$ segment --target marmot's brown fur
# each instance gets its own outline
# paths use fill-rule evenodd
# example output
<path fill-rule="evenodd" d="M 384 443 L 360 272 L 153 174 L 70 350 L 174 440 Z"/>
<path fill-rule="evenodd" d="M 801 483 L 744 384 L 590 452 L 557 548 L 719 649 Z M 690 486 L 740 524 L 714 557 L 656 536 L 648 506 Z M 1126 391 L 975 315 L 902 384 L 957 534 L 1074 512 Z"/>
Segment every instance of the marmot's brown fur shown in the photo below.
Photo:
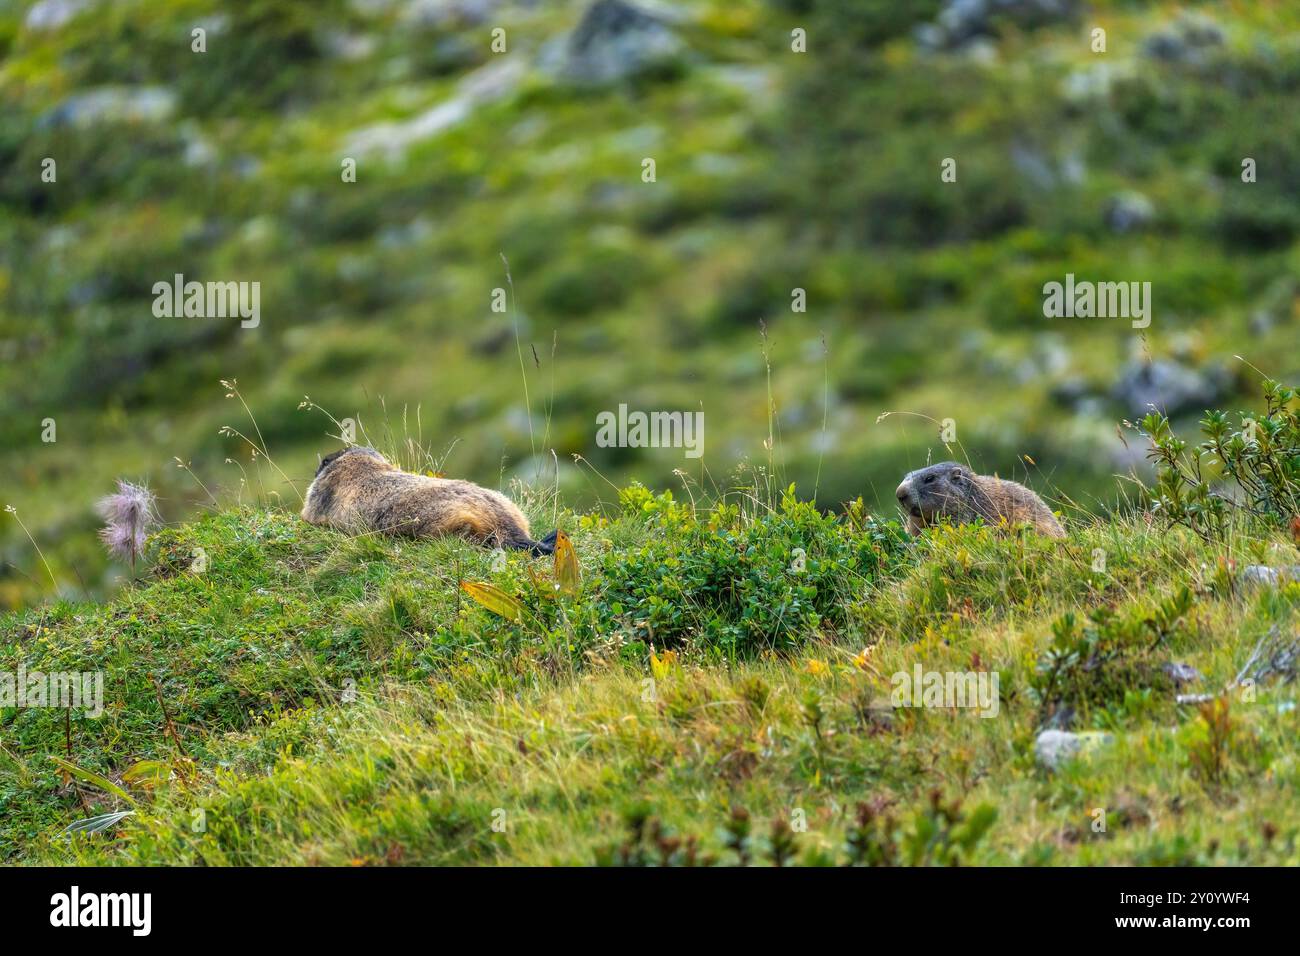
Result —
<path fill-rule="evenodd" d="M 555 532 L 539 543 L 531 538 L 529 522 L 517 506 L 504 495 L 464 480 L 451 480 L 404 472 L 370 447 L 353 447 L 325 456 L 307 493 L 301 516 L 310 523 L 352 531 L 373 531 L 413 537 L 461 536 L 486 546 L 529 550 L 535 555 L 554 553 Z"/>
<path fill-rule="evenodd" d="M 1065 537 L 1065 532 L 1060 523 L 1036 493 L 1016 482 L 973 473 L 966 467 L 954 462 L 943 462 L 909 473 L 897 488 L 896 496 L 907 517 L 907 531 L 913 534 L 945 517 L 957 524 L 970 522 L 982 517 L 986 524 L 995 525 L 1004 520 L 1009 524 L 1028 523 L 1040 533 L 1050 537 Z"/>

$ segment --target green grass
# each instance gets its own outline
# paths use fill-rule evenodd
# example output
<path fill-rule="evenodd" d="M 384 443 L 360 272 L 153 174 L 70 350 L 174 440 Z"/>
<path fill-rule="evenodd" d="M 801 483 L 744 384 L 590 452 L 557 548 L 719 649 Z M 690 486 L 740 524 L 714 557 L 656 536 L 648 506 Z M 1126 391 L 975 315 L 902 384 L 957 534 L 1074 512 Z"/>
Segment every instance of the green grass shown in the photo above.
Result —
<path fill-rule="evenodd" d="M 583 575 L 579 593 L 553 593 L 549 563 L 514 555 L 496 572 L 491 554 L 455 539 L 416 543 L 316 530 L 285 511 L 242 508 L 162 532 L 150 543 L 151 567 L 107 605 L 59 602 L 0 619 L 0 669 L 103 670 L 107 711 L 97 720 L 52 709 L 0 710 L 0 856 L 8 863 L 173 864 L 557 864 L 750 861 L 1011 864 L 1300 863 L 1295 685 L 1265 680 L 1251 696 L 1233 691 L 1225 724 L 1175 699 L 1163 662 L 1192 664 L 1204 679 L 1190 690 L 1211 693 L 1231 682 L 1270 627 L 1294 633 L 1300 588 L 1244 589 L 1234 569 L 1254 560 L 1295 561 L 1295 547 L 1283 538 L 1236 538 L 1214 549 L 1184 531 L 1158 532 L 1139 518 L 1074 523 L 1064 543 L 986 527 L 935 528 L 914 543 L 856 509 L 834 519 L 789 496 L 737 496 L 720 507 L 693 507 L 633 486 L 605 513 L 557 515 L 572 535 Z M 996 670 L 1001 682 L 997 717 L 957 709 L 889 707 L 892 675 L 920 664 L 928 671 Z M 1076 728 L 1106 730 L 1115 742 L 1049 773 L 1034 762 L 1033 741 L 1042 719 L 1069 703 Z M 1044 664 L 1066 613 L 1115 656 L 1047 682 Z M 524 605 L 524 624 L 506 622 L 456 587 L 460 580 L 494 582 Z M 101 834 L 66 834 L 69 823 L 119 809 L 135 813 Z M 117 796 L 85 776 L 63 777 L 54 755 L 124 791 Z M 527 497 L 535 524 L 550 521 L 555 502 Z M 203 574 L 188 570 L 198 548 L 209 558 Z M 792 548 L 802 547 L 807 561 L 795 572 Z M 1093 571 L 1096 548 L 1105 551 L 1105 571 Z"/>

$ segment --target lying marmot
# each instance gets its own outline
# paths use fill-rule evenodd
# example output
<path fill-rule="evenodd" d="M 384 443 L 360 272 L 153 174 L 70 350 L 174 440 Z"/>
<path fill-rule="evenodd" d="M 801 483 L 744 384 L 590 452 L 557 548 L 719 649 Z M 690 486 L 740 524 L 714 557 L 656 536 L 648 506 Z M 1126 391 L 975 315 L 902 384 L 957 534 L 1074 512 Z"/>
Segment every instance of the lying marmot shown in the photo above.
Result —
<path fill-rule="evenodd" d="M 487 546 L 528 550 L 536 557 L 554 552 L 556 531 L 540 542 L 531 540 L 529 522 L 516 505 L 500 493 L 466 481 L 437 478 L 402 471 L 371 447 L 353 447 L 325 456 L 307 493 L 301 516 L 308 522 L 356 532 L 370 530 L 419 538 L 456 534 Z"/>
<path fill-rule="evenodd" d="M 943 462 L 909 473 L 896 490 L 897 499 L 908 516 L 906 525 L 909 533 L 914 535 L 943 516 L 960 525 L 982 517 L 986 524 L 994 525 L 1005 519 L 1008 524 L 1029 523 L 1040 533 L 1052 537 L 1065 537 L 1065 532 L 1060 523 L 1035 492 L 1016 482 L 973 473 L 967 468 L 955 462 Z"/>

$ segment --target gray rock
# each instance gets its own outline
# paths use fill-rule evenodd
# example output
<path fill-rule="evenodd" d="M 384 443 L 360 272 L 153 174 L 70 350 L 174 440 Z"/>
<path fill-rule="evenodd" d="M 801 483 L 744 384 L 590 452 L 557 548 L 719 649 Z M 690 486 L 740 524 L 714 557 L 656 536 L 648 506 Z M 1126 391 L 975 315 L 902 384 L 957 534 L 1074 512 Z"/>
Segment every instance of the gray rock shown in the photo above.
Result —
<path fill-rule="evenodd" d="M 1086 106 L 1092 102 L 1108 99 L 1118 80 L 1127 78 L 1129 74 L 1123 67 L 1099 58 L 1096 62 L 1092 62 L 1073 70 L 1066 75 L 1062 85 L 1062 92 L 1067 100 L 1077 105 Z"/>
<path fill-rule="evenodd" d="M 1033 348 L 1033 359 L 1043 375 L 1053 376 L 1063 373 L 1070 365 L 1070 352 L 1061 336 L 1054 334 L 1046 334 L 1036 337 Z"/>
<path fill-rule="evenodd" d="M 1107 403 L 1103 397 L 1089 394 L 1078 401 L 1073 410 L 1076 415 L 1085 418 L 1098 419 L 1106 417 Z"/>
<path fill-rule="evenodd" d="M 1155 207 L 1145 195 L 1137 192 L 1124 192 L 1111 197 L 1107 204 L 1104 216 L 1107 227 L 1116 233 L 1122 234 L 1142 230 L 1155 220 Z"/>
<path fill-rule="evenodd" d="M 1190 665 L 1178 662 L 1167 662 L 1162 667 L 1163 672 L 1178 686 L 1202 680 L 1202 676 L 1198 670 Z"/>
<path fill-rule="evenodd" d="M 33 31 L 48 31 L 57 30 L 91 6 L 92 0 L 41 0 L 30 8 L 24 22 L 26 28 Z"/>
<path fill-rule="evenodd" d="M 1248 328 L 1252 335 L 1262 336 L 1271 331 L 1275 324 L 1274 314 L 1265 309 L 1258 309 L 1250 314 L 1248 321 Z"/>
<path fill-rule="evenodd" d="M 396 224 L 383 228 L 378 234 L 376 239 L 381 248 L 392 249 L 399 249 L 410 248 L 426 241 L 433 235 L 434 230 L 430 221 L 422 215 L 404 224 Z"/>
<path fill-rule="evenodd" d="M 1243 568 L 1240 574 L 1240 581 L 1244 584 L 1268 586 L 1277 586 L 1290 581 L 1300 581 L 1300 565 L 1293 565 L 1279 568 L 1262 565 L 1250 565 Z"/>
<path fill-rule="evenodd" d="M 250 155 L 243 155 L 234 158 L 231 163 L 231 172 L 240 179 L 254 179 L 261 173 L 262 163 L 257 157 Z"/>
<path fill-rule="evenodd" d="M 1148 57 L 1168 63 L 1189 64 L 1199 64 L 1205 62 L 1211 54 L 1223 46 L 1225 39 L 1222 31 L 1215 22 L 1204 16 L 1185 14 L 1168 27 L 1151 34 L 1144 40 L 1143 51 Z"/>
<path fill-rule="evenodd" d="M 778 90 L 778 70 L 772 66 L 723 64 L 709 67 L 707 71 L 709 77 L 726 86 L 738 90 L 755 101 L 761 103 L 770 101 Z"/>
<path fill-rule="evenodd" d="M 1046 189 L 1056 185 L 1057 175 L 1053 165 L 1041 151 L 1033 147 L 1018 142 L 1012 144 L 1010 151 L 1011 160 L 1017 172 L 1026 178 L 1037 188 Z"/>
<path fill-rule="evenodd" d="M 947 33 L 936 23 L 926 23 L 915 28 L 914 37 L 918 45 L 925 49 L 936 50 L 944 48 L 947 43 Z"/>
<path fill-rule="evenodd" d="M 190 167 L 207 167 L 213 165 L 219 157 L 217 152 L 211 141 L 204 136 L 198 124 L 193 122 L 186 122 L 180 127 L 181 140 L 184 145 L 183 160 Z"/>
<path fill-rule="evenodd" d="M 324 35 L 324 47 L 332 57 L 347 62 L 358 62 L 366 59 L 374 53 L 378 46 L 378 39 L 372 35 L 346 32 L 341 30 L 333 30 Z"/>
<path fill-rule="evenodd" d="M 1148 363 L 1136 360 L 1128 363 L 1123 369 L 1112 391 L 1113 396 L 1131 415 L 1142 416 L 1148 413 L 1152 407 L 1170 416 L 1189 411 L 1203 410 L 1215 404 L 1224 393 L 1226 384 L 1220 371 L 1199 371 L 1170 360 L 1158 360 Z"/>
<path fill-rule="evenodd" d="M 629 77 L 676 59 L 682 53 L 683 45 L 671 28 L 660 16 L 622 0 L 596 0 L 568 38 L 565 57 L 561 72 L 566 79 L 579 84 L 603 84 Z"/>
<path fill-rule="evenodd" d="M 1055 710 L 1043 724 L 1043 730 L 1068 731 L 1073 725 L 1076 715 L 1075 708 L 1064 706 Z"/>
<path fill-rule="evenodd" d="M 1077 733 L 1053 729 L 1041 731 L 1035 741 L 1035 756 L 1039 764 L 1050 770 L 1055 770 L 1063 763 L 1082 753 L 1089 752 L 1113 742 L 1113 736 L 1102 732 L 1090 731 Z"/>
<path fill-rule="evenodd" d="M 994 36 L 999 20 L 1012 23 L 1021 28 L 1031 28 L 1073 19 L 1082 5 L 1076 0 L 950 0 L 933 24 L 927 24 L 916 31 L 916 38 L 921 45 L 934 49 L 952 49 L 963 48 L 982 38 Z"/>
<path fill-rule="evenodd" d="M 402 9 L 400 19 L 404 22 L 423 27 L 441 28 L 452 26 L 484 24 L 500 5 L 500 0 L 412 0 Z"/>
<path fill-rule="evenodd" d="M 1248 321 L 1250 331 L 1256 335 L 1264 335 L 1275 327 L 1290 322 L 1295 312 L 1297 299 L 1300 295 L 1300 283 L 1290 276 L 1283 276 L 1272 283 L 1259 301 Z"/>
<path fill-rule="evenodd" d="M 1112 440 L 1106 447 L 1107 457 L 1116 473 L 1126 475 L 1132 474 L 1141 477 L 1145 476 L 1149 477 L 1154 476 L 1154 465 L 1147 456 L 1147 448 L 1138 441 L 1125 441 L 1117 434 L 1112 434 Z"/>
<path fill-rule="evenodd" d="M 46 126 L 68 126 L 84 128 L 103 123 L 121 122 L 132 123 L 157 123 L 169 120 L 175 111 L 177 98 L 175 93 L 166 87 L 150 86 L 125 87 L 105 86 L 87 90 L 69 97 L 41 118 L 40 124 Z"/>

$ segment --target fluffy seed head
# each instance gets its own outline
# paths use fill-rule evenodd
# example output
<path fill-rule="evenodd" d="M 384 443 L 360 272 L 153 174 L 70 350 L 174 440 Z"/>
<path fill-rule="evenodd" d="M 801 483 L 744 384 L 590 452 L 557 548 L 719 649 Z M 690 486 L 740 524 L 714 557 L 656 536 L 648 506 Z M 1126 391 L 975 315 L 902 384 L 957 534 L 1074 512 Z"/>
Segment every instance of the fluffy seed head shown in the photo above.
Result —
<path fill-rule="evenodd" d="M 121 560 L 133 561 L 143 553 L 145 542 L 149 533 L 159 522 L 154 494 L 146 487 L 117 479 L 118 493 L 103 497 L 97 504 L 96 510 L 105 521 L 105 525 L 98 534 L 110 555 Z"/>

